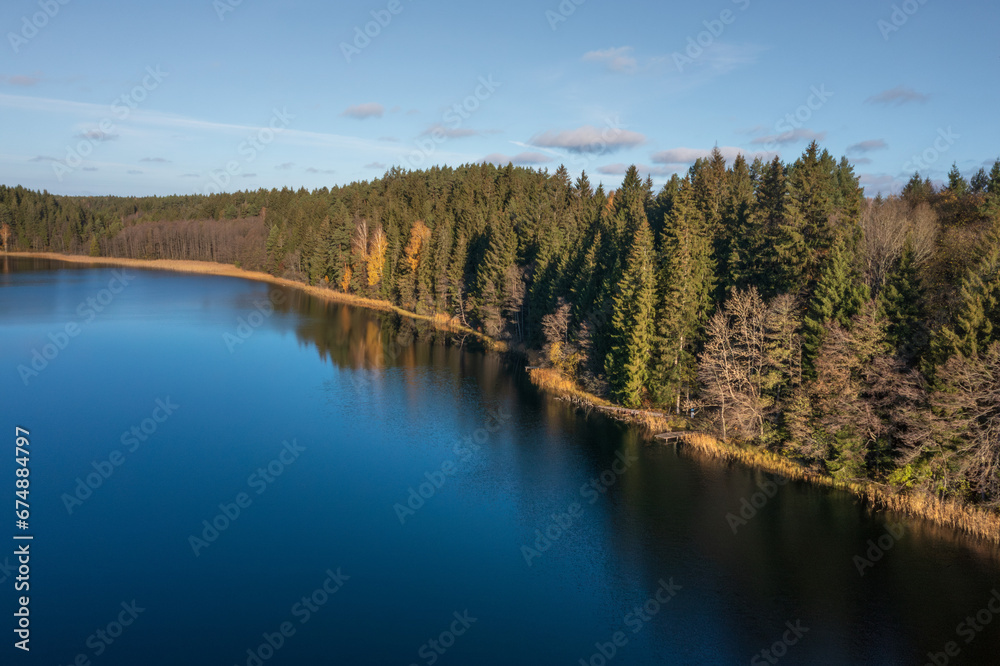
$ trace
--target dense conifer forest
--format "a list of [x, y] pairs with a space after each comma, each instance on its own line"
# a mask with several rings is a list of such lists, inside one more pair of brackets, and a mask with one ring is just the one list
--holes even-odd
[[695, 419], [725, 438], [780, 453], [811, 469], [844, 481], [865, 481], [996, 509], [1000, 503], [1000, 330], [1000, 161], [965, 178], [955, 166], [941, 187], [915, 173], [898, 197], [866, 199], [851, 164], [812, 144], [792, 163], [724, 159], [717, 150], [657, 191], [631, 167], [616, 190], [594, 187], [585, 173], [573, 181], [563, 166], [554, 172], [479, 164], [414, 171], [390, 170], [381, 179], [313, 191], [284, 189], [167, 197], [66, 197], [0, 186], [0, 219], [5, 249], [150, 259], [216, 260], [361, 296], [382, 299], [419, 314], [441, 313], [534, 355], [583, 389], [630, 407], [653, 407]]

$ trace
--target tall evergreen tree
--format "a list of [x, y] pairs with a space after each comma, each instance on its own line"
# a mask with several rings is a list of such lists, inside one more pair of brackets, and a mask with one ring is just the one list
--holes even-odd
[[655, 394], [658, 402], [672, 405], [679, 411], [682, 397], [694, 383], [696, 375], [695, 360], [702, 330], [712, 306], [712, 297], [715, 281], [711, 242], [700, 211], [694, 203], [691, 183], [684, 179], [666, 223], [661, 249], [659, 276], [661, 303], [657, 325], [656, 376]]
[[806, 367], [811, 370], [830, 323], [835, 322], [845, 328], [849, 327], [851, 318], [860, 311], [862, 306], [869, 298], [868, 289], [855, 267], [844, 234], [839, 234], [833, 245], [824, 265], [817, 286], [809, 303], [808, 312], [804, 319], [803, 348]]
[[639, 407], [647, 391], [650, 358], [653, 345], [655, 294], [654, 257], [652, 237], [648, 224], [644, 223], [635, 231], [621, 283], [615, 298], [611, 326], [611, 348], [606, 360], [606, 371], [613, 396], [628, 407]]

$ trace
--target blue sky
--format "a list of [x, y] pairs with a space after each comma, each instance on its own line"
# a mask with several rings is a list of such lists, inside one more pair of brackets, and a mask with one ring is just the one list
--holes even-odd
[[730, 159], [738, 152], [795, 158], [814, 137], [835, 156], [849, 156], [869, 194], [896, 192], [914, 170], [941, 181], [955, 161], [967, 176], [1000, 156], [998, 3], [966, 0], [795, 2], [788, 0], [718, 0], [714, 2], [611, 2], [607, 0], [515, 0], [499, 3], [411, 0], [344, 2], [245, 0], [176, 0], [162, 3], [6, 0], [0, 10], [0, 105], [4, 120], [0, 153], [0, 182], [63, 194], [161, 195], [288, 186], [308, 189], [380, 177], [392, 164], [410, 168], [491, 160], [554, 169], [562, 163], [614, 188], [632, 162], [660, 184], [717, 144]]

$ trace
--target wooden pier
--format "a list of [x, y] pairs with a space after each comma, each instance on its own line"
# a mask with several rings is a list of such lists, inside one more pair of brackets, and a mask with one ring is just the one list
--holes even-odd
[[667, 432], [656, 434], [654, 438], [666, 441], [684, 441], [686, 438], [699, 433], [691, 431], [674, 431], [672, 432]]

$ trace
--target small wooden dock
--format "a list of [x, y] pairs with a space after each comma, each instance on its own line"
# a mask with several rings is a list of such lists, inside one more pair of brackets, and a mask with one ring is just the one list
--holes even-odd
[[698, 433], [691, 431], [674, 431], [670, 432], [667, 432], [656, 434], [654, 438], [666, 441], [683, 441], [688, 437], [689, 437]]

